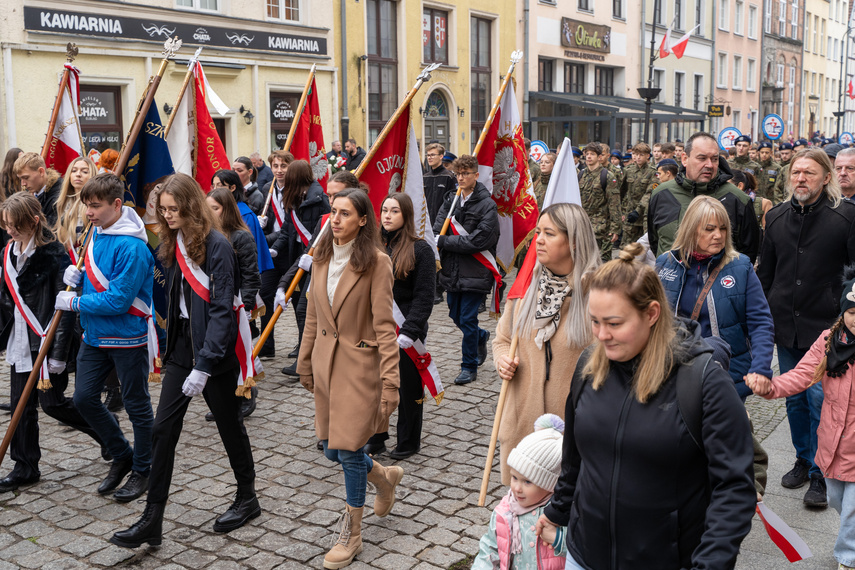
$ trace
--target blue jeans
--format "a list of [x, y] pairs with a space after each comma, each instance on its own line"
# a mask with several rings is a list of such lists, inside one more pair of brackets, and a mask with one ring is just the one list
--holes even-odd
[[[798, 457], [810, 463], [810, 477], [822, 477], [822, 475], [814, 460], [817, 449], [817, 431], [819, 426], [823, 396], [822, 384], [818, 383], [799, 394], [786, 397], [786, 407], [792, 442]], [[782, 374], [793, 369], [806, 353], [807, 349], [788, 348], [777, 344], [777, 350], [779, 367]]]
[[[145, 346], [133, 348], [105, 348], [93, 347], [83, 342], [78, 353], [74, 398], [75, 406], [104, 443], [116, 462], [133, 458], [132, 470], [147, 476], [151, 465], [152, 442], [152, 432], [154, 417], [147, 383], [149, 370], [147, 350]], [[124, 407], [133, 426], [135, 447], [131, 448], [115, 418], [101, 401], [101, 393], [106, 378], [114, 367], [119, 378]]]
[[324, 455], [329, 459], [342, 465], [345, 477], [346, 501], [349, 506], [356, 508], [362, 508], [365, 502], [368, 472], [373, 468], [373, 460], [361, 450], [353, 451], [332, 449], [328, 448], [328, 440], [322, 440]]
[[478, 309], [485, 296], [481, 293], [465, 292], [453, 292], [449, 291], [446, 296], [449, 308], [449, 316], [463, 334], [462, 347], [462, 370], [477, 371], [478, 365], [478, 346], [480, 342], [485, 342], [489, 333], [478, 326]]
[[838, 536], [834, 548], [834, 555], [837, 561], [845, 566], [855, 566], [855, 483], [841, 481], [834, 479], [826, 478], [828, 504], [840, 514], [840, 524]]

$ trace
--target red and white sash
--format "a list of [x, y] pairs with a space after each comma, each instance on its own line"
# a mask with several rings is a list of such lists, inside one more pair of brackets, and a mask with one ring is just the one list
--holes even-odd
[[280, 231], [283, 225], [285, 218], [285, 214], [281, 200], [281, 194], [275, 186], [275, 181], [271, 183], [273, 184], [272, 204], [274, 217], [274, 231]]
[[[46, 332], [28, 305], [24, 303], [21, 297], [17, 280], [18, 276], [18, 271], [11, 259], [11, 250], [13, 243], [11, 240], [5, 248], [4, 257], [4, 280], [16, 307], [21, 314], [28, 326], [34, 333], [40, 337], [40, 342], [39, 353], [42, 349], [45, 341]], [[51, 386], [49, 378], [48, 358], [44, 358], [40, 370], [39, 383], [38, 388], [41, 390], [48, 390]], [[29, 339], [26, 344], [29, 346]]]
[[312, 234], [302, 223], [297, 215], [295, 210], [290, 210], [290, 216], [297, 233], [297, 239], [303, 243], [304, 247], [308, 247], [312, 239]]
[[[490, 312], [498, 317], [500, 311], [500, 289], [502, 282], [502, 278], [500, 273], [494, 256], [489, 251], [485, 250], [472, 255], [472, 256], [488, 269], [492, 274], [495, 281], [491, 296]], [[470, 234], [452, 215], [450, 227], [454, 235], [467, 236]]]
[[[135, 297], [127, 313], [145, 319], [147, 327], [147, 345], [149, 368], [149, 382], [160, 382], [160, 374], [161, 362], [159, 356], [159, 343], [151, 307], [138, 297]], [[97, 292], [104, 292], [109, 288], [110, 282], [98, 267], [95, 260], [94, 251], [95, 236], [92, 237], [84, 255], [84, 263], [86, 276]]]
[[[416, 338], [413, 343], [413, 346], [404, 350], [411, 360], [417, 369], [422, 380], [423, 387], [427, 387], [430, 393], [438, 405], [444, 397], [444, 391], [438, 370], [423, 342]], [[393, 299], [393, 316], [396, 323], [396, 333], [401, 333], [399, 332], [405, 321], [405, 317], [397, 304]]]
[[[252, 355], [252, 346], [250, 326], [243, 302], [239, 294], [233, 297], [233, 306], [238, 326], [238, 333], [235, 348], [235, 352], [238, 358], [241, 372], [237, 380], [236, 395], [251, 398], [250, 389], [256, 385], [255, 378], [261, 378], [263, 373], [257, 373]], [[210, 281], [208, 275], [188, 256], [181, 231], [178, 232], [176, 243], [176, 259], [184, 277], [195, 293], [209, 304], [210, 302]]]

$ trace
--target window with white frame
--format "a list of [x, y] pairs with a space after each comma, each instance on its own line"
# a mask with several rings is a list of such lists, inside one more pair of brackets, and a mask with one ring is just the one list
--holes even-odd
[[267, 17], [273, 19], [279, 19], [296, 22], [300, 20], [300, 0], [266, 0], [266, 9]]
[[741, 80], [742, 76], [742, 57], [738, 55], [733, 55], [733, 89], [742, 89], [742, 84]]
[[786, 26], [787, 4], [786, 0], [779, 0], [778, 19], [778, 36], [786, 36]]
[[747, 78], [746, 87], [748, 91], [756, 91], [757, 69], [756, 60], [752, 58], [748, 58], [746, 70], [747, 74]]
[[176, 0], [176, 5], [180, 7], [190, 8], [209, 11], [218, 11], [218, 0]]
[[718, 56], [717, 77], [716, 81], [717, 87], [722, 88], [727, 88], [727, 53], [719, 53]]
[[719, 0], [719, 21], [718, 25], [719, 29], [726, 31], [728, 30], [729, 4], [729, 0]]
[[735, 3], [734, 26], [734, 33], [740, 35], [744, 35], [744, 21], [743, 23], [744, 15], [744, 2], [741, 0], [736, 0]]
[[753, 5], [749, 5], [748, 12], [748, 37], [753, 39], [757, 39], [757, 23], [758, 11], [757, 6]]

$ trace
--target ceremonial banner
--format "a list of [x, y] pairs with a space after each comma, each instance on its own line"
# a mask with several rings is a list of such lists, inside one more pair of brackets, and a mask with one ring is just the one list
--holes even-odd
[[318, 181], [325, 190], [329, 176], [328, 162], [327, 162], [315, 79], [313, 78], [306, 99], [305, 106], [300, 116], [298, 126], [294, 133], [290, 151], [296, 159], [306, 160], [311, 166], [314, 178]]
[[376, 150], [371, 157], [359, 176], [359, 180], [368, 184], [369, 188], [369, 196], [379, 219], [380, 211], [383, 199], [391, 192], [401, 190], [404, 184], [404, 180], [408, 141], [408, 132], [410, 124], [410, 110], [409, 105], [396, 122], [392, 125], [385, 138], [374, 143]]
[[67, 62], [64, 66], [68, 73], [68, 82], [64, 84], [55, 104], [60, 108], [52, 132], [48, 134], [47, 152], [44, 158], [47, 167], [56, 169], [63, 176], [68, 167], [74, 159], [84, 155], [83, 150], [78, 112], [79, 104], [79, 70]]
[[515, 97], [514, 85], [511, 81], [504, 93], [494, 119], [476, 157], [479, 164], [479, 181], [489, 189], [498, 207], [500, 237], [497, 247], [496, 261], [507, 272], [514, 262], [517, 253], [532, 234], [538, 218], [537, 202], [532, 189], [532, 183], [528, 165], [528, 158], [524, 145], [521, 121]]

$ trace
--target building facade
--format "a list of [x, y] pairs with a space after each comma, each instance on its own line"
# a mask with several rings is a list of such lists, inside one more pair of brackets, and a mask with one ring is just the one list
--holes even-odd
[[716, 134], [724, 127], [736, 127], [741, 133], [751, 135], [752, 140], [757, 140], [760, 129], [760, 70], [762, 63], [762, 20], [763, 0], [716, 0], [714, 4], [715, 18], [715, 53], [713, 82], [715, 86], [712, 104], [724, 106], [725, 116], [711, 118], [710, 131]]
[[804, 33], [804, 0], [764, 0], [764, 10], [763, 23], [764, 29], [763, 48], [762, 95], [762, 114], [776, 113], [782, 117], [785, 126], [782, 140], [795, 139], [809, 134], [802, 130], [800, 117], [807, 111], [804, 107], [805, 103], [802, 98]]

